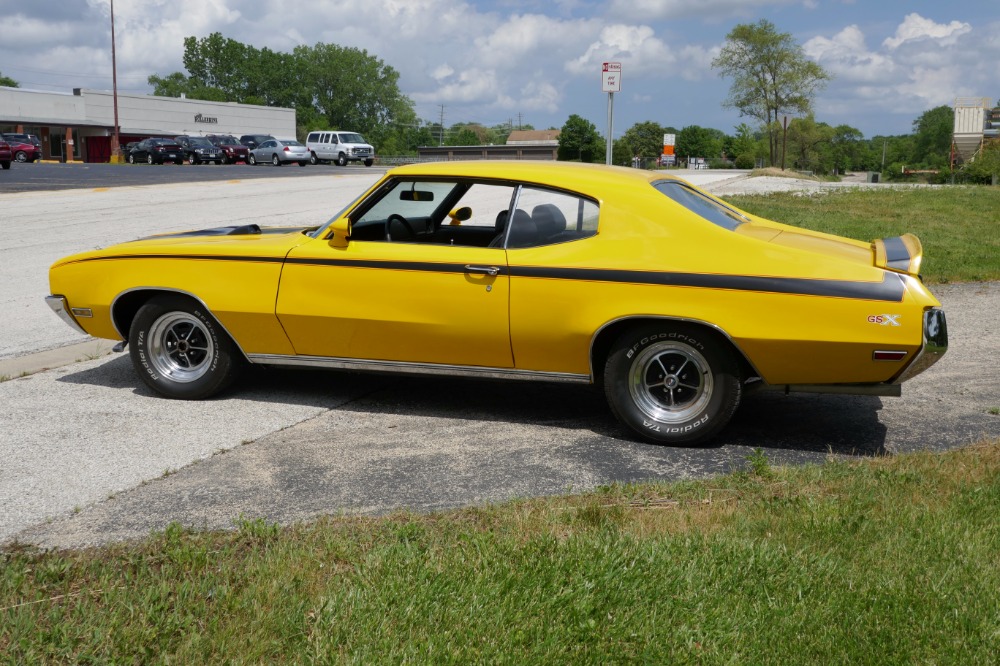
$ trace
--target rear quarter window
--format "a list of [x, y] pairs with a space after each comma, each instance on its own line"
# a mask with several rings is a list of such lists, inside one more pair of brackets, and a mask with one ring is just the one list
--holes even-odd
[[716, 225], [730, 230], [734, 230], [743, 223], [750, 222], [747, 218], [733, 209], [705, 196], [684, 183], [676, 181], [658, 181], [653, 183], [653, 187], [673, 201], [706, 220]]

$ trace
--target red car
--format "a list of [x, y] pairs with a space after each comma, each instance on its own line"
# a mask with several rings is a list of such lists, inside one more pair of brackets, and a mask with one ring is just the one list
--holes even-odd
[[249, 148], [245, 145], [241, 144], [236, 138], [231, 135], [208, 135], [206, 138], [214, 145], [222, 149], [223, 153], [222, 164], [227, 164], [241, 162], [249, 165]]
[[39, 147], [32, 143], [21, 138], [17, 135], [9, 134], [4, 134], [3, 138], [9, 145], [14, 160], [21, 163], [28, 162], [34, 162], [42, 157]]
[[5, 170], [10, 169], [12, 160], [12, 153], [10, 145], [0, 136], [0, 168]]

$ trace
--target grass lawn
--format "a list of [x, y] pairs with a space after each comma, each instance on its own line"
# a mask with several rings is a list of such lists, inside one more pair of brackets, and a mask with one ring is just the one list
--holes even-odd
[[232, 533], [189, 533], [178, 527], [138, 544], [59, 554], [13, 549], [0, 556], [0, 660], [10, 663], [474, 663], [995, 664], [1000, 644], [1000, 439], [941, 454], [923, 453], [794, 468], [771, 468], [761, 451], [748, 458], [746, 471], [698, 482], [605, 488], [593, 493], [427, 515], [397, 515], [386, 518], [336, 518], [285, 529], [248, 521]]
[[790, 193], [724, 197], [732, 204], [753, 214], [784, 223], [866, 241], [911, 232], [921, 239], [924, 249], [923, 276], [928, 283], [1000, 280], [1000, 187], [972, 186], [951, 186], [928, 188], [847, 189], [813, 196], [803, 196]]

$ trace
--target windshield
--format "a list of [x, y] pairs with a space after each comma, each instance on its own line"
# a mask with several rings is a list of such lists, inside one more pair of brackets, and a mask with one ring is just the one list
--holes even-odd
[[213, 147], [213, 144], [205, 138], [193, 138], [189, 140], [191, 145], [199, 147]]
[[360, 134], [354, 133], [340, 133], [339, 135], [341, 142], [346, 143], [366, 143], [364, 139]]
[[750, 220], [738, 212], [696, 191], [685, 183], [665, 180], [652, 183], [654, 188], [675, 202], [704, 219], [721, 227], [731, 230]]

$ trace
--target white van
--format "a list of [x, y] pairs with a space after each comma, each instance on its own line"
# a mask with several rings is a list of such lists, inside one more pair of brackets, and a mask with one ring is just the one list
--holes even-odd
[[374, 148], [364, 140], [362, 136], [355, 132], [325, 130], [310, 132], [307, 137], [306, 145], [311, 155], [310, 159], [313, 165], [325, 162], [333, 161], [339, 166], [345, 166], [350, 161], [363, 161], [366, 167], [372, 166], [374, 159]]

